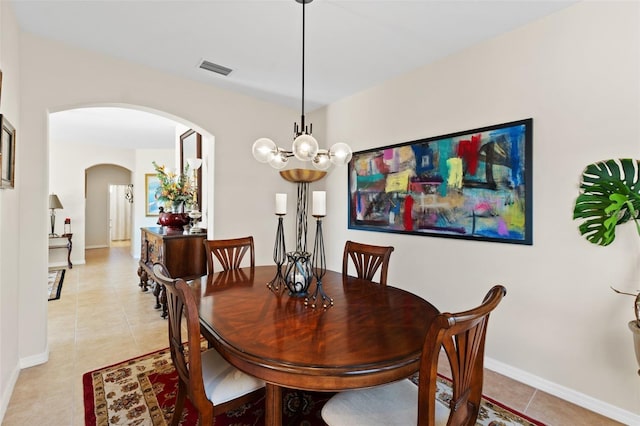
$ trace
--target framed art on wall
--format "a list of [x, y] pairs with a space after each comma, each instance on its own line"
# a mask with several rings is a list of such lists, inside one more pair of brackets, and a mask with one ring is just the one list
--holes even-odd
[[15, 180], [15, 157], [16, 131], [4, 115], [0, 114], [1, 131], [0, 144], [1, 165], [0, 168], [0, 188], [5, 189], [10, 189], [14, 188]]
[[532, 119], [511, 122], [367, 150], [354, 153], [349, 166], [348, 179], [349, 191], [349, 228], [353, 229], [532, 245]]
[[156, 198], [156, 193], [160, 185], [160, 182], [156, 174], [145, 174], [145, 216], [159, 216], [159, 212], [160, 202]]

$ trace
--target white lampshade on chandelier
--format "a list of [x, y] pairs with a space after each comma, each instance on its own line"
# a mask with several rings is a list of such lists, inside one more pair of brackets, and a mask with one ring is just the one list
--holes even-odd
[[290, 151], [279, 147], [270, 138], [260, 138], [253, 144], [252, 151], [254, 157], [258, 162], [268, 163], [277, 170], [286, 167], [290, 157], [294, 156], [301, 161], [311, 161], [315, 168], [321, 170], [327, 170], [332, 164], [345, 165], [349, 162], [352, 156], [351, 148], [345, 143], [336, 143], [328, 150], [319, 148], [318, 142], [312, 135], [312, 125], [305, 125], [304, 102], [305, 25], [305, 5], [313, 0], [294, 0], [302, 5], [302, 103], [301, 124], [294, 123], [294, 140]]

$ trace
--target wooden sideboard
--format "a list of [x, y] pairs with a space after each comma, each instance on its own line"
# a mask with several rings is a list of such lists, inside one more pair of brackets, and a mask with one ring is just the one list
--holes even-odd
[[203, 242], [206, 238], [206, 233], [192, 234], [169, 230], [164, 227], [141, 228], [141, 252], [138, 273], [140, 280], [139, 285], [144, 292], [148, 290], [150, 280], [153, 292], [156, 297], [156, 308], [162, 308], [162, 316], [166, 318], [166, 311], [164, 289], [158, 284], [154, 278], [152, 270], [154, 262], [161, 262], [166, 266], [170, 275], [175, 278], [194, 279], [206, 274], [207, 269], [206, 255]]

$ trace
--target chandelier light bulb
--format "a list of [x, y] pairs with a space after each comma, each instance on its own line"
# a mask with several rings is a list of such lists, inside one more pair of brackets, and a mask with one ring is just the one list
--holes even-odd
[[270, 165], [274, 168], [279, 170], [280, 169], [284, 168], [288, 163], [289, 158], [288, 158], [287, 154], [284, 150], [280, 149], [277, 149], [277, 152], [269, 162]]
[[252, 149], [253, 157], [258, 161], [262, 163], [269, 163], [275, 158], [278, 151], [275, 143], [271, 139], [265, 138], [260, 138], [254, 142]]
[[331, 162], [329, 158], [329, 154], [327, 150], [321, 149], [318, 152], [318, 153], [314, 159], [312, 161], [313, 166], [317, 169], [320, 170], [326, 170], [331, 166]]
[[352, 151], [350, 147], [345, 143], [335, 143], [331, 148], [329, 152], [330, 161], [334, 164], [339, 165], [344, 165], [348, 164], [352, 157]]
[[301, 161], [309, 161], [313, 160], [316, 156], [318, 152], [319, 147], [317, 141], [313, 136], [306, 134], [301, 134], [295, 138], [292, 147], [292, 151], [295, 157]]

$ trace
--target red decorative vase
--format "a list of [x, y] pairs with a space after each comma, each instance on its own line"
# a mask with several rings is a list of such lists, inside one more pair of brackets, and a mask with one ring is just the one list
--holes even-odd
[[184, 226], [188, 224], [190, 220], [187, 213], [168, 213], [160, 213], [158, 221], [160, 225], [164, 226], [172, 230], [178, 230], [182, 231]]

